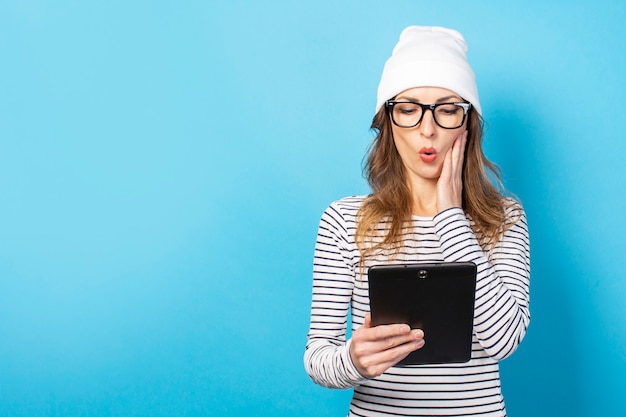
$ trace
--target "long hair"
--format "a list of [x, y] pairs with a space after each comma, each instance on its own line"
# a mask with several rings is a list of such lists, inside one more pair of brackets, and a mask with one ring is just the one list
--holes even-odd
[[[376, 132], [376, 136], [369, 149], [364, 167], [364, 175], [372, 190], [372, 194], [365, 199], [357, 215], [356, 243], [361, 254], [361, 264], [362, 268], [367, 257], [381, 250], [398, 250], [402, 243], [402, 230], [411, 219], [412, 211], [412, 199], [404, 165], [394, 143], [390, 118], [384, 106], [374, 117], [371, 128]], [[485, 252], [495, 245], [501, 236], [512, 224], [506, 217], [506, 208], [516, 203], [512, 200], [505, 199], [502, 193], [501, 174], [499, 167], [487, 159], [482, 149], [483, 129], [483, 122], [479, 114], [471, 110], [468, 119], [468, 134], [462, 176], [463, 185], [462, 198], [462, 208], [472, 221], [472, 229]], [[378, 225], [385, 221], [387, 226], [386, 233], [383, 237], [376, 236]], [[491, 181], [488, 175], [489, 171], [492, 175]]]

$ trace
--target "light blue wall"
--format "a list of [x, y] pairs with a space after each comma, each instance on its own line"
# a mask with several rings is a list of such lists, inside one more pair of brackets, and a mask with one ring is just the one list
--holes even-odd
[[574, 416], [625, 415], [626, 335], [625, 218], [626, 2], [601, 0], [572, 2], [418, 1], [215, 2], [205, 1], [169, 2], [140, 1], [72, 2], [4, 0], [0, 5], [0, 416], [324, 416], [345, 415], [350, 392], [325, 390], [309, 382], [302, 365], [310, 296], [312, 250], [319, 216], [330, 200], [368, 191], [360, 173], [361, 159], [372, 136], [369, 130], [379, 73], [402, 28], [410, 23], [454, 26], [467, 37], [488, 124], [486, 153], [504, 169], [506, 185], [521, 198], [528, 212], [532, 241], [532, 321], [528, 336], [516, 354], [502, 363], [504, 388], [510, 416]]

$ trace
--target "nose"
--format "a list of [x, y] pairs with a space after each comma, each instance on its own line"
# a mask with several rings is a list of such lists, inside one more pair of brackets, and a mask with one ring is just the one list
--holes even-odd
[[434, 136], [436, 132], [436, 124], [434, 118], [433, 109], [425, 109], [419, 126], [421, 134], [425, 137], [430, 138]]

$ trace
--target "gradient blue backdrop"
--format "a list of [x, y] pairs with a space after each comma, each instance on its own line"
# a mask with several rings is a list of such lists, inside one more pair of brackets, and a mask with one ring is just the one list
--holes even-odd
[[350, 392], [326, 390], [311, 383], [301, 366], [309, 311], [313, 245], [320, 213], [333, 199], [368, 191], [361, 175], [361, 159], [372, 136], [369, 130], [380, 72], [402, 28], [410, 24], [445, 25], [459, 30], [467, 37], [488, 125], [486, 148], [489, 157], [503, 167], [506, 186], [520, 197], [527, 210], [532, 236], [532, 321], [528, 336], [516, 354], [502, 363], [504, 389], [510, 416], [573, 416], [626, 415], [624, 394], [626, 369], [625, 190], [626, 3], [618, 1], [416, 1], [216, 2], [3, 0], [0, 4], [0, 416], [345, 416]]

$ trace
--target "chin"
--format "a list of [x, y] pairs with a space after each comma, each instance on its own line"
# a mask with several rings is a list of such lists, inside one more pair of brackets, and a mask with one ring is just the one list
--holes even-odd
[[435, 168], [423, 170], [419, 175], [426, 179], [437, 180], [441, 176], [442, 168], [441, 166]]

